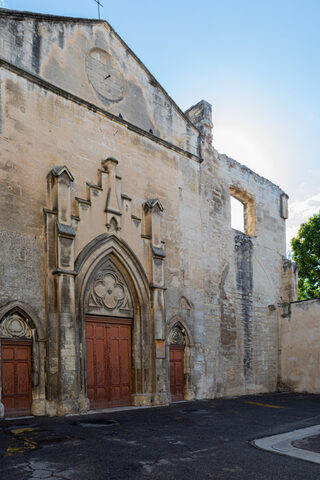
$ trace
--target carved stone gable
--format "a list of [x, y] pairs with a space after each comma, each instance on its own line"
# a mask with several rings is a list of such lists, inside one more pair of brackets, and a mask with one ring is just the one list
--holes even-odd
[[172, 345], [177, 345], [181, 346], [185, 345], [185, 339], [183, 333], [179, 327], [180, 326], [177, 326], [173, 327], [169, 335], [169, 344]]
[[193, 303], [184, 296], [183, 295], [180, 299], [180, 303], [181, 309], [190, 311], [191, 310], [194, 308]]
[[95, 274], [91, 282], [87, 296], [86, 307], [86, 312], [92, 314], [126, 317], [133, 317], [133, 311], [131, 297], [127, 286], [122, 276], [109, 261], [108, 263], [103, 265]]
[[21, 315], [17, 313], [12, 313], [14, 314], [10, 315], [3, 320], [0, 326], [0, 338], [12, 338], [31, 339], [32, 335], [31, 331], [25, 320]]

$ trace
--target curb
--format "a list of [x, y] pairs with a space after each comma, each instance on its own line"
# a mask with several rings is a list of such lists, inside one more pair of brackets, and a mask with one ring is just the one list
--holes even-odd
[[320, 454], [315, 452], [294, 447], [292, 443], [297, 440], [308, 438], [308, 437], [320, 434], [320, 425], [314, 425], [314, 426], [285, 433], [254, 440], [250, 443], [256, 448], [275, 453], [288, 456], [315, 463], [320, 464]]

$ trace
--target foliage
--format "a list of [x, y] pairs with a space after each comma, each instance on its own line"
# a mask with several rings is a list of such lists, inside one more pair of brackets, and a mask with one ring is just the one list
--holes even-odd
[[292, 252], [292, 258], [294, 262], [296, 262], [299, 268], [298, 284], [299, 292], [298, 299], [301, 300], [312, 298], [320, 297], [320, 212], [309, 218], [307, 222], [301, 224], [300, 228], [296, 237], [291, 240]]

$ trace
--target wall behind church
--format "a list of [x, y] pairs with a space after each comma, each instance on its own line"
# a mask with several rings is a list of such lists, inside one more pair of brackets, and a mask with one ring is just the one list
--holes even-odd
[[280, 311], [280, 362], [280, 379], [282, 388], [287, 388], [294, 392], [313, 393], [320, 393], [320, 387], [319, 360], [320, 358], [319, 348], [320, 340], [320, 299], [311, 299], [306, 301], [287, 303], [282, 305]]

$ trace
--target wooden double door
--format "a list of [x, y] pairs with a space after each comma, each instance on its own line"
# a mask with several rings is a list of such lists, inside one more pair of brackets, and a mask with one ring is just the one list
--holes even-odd
[[132, 384], [131, 376], [132, 354], [131, 336], [132, 334], [132, 320], [126, 319], [115, 319], [103, 317], [86, 317], [86, 362], [87, 384], [87, 395], [90, 401], [90, 409], [100, 409], [109, 407], [130, 405]]
[[5, 410], [5, 417], [25, 416], [31, 413], [32, 394], [31, 373], [31, 341], [15, 340], [1, 340], [1, 371], [2, 393], [2, 400]]
[[173, 402], [178, 401], [184, 400], [184, 346], [170, 345], [170, 387], [172, 399]]

